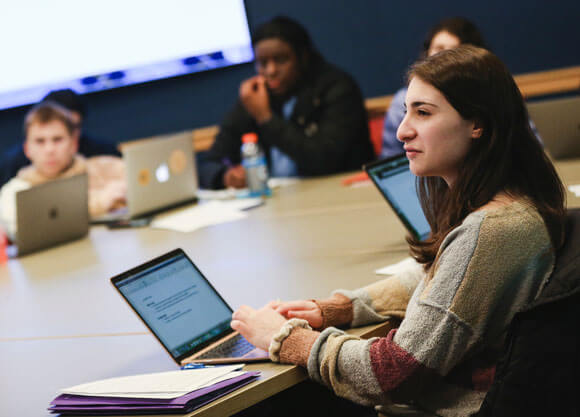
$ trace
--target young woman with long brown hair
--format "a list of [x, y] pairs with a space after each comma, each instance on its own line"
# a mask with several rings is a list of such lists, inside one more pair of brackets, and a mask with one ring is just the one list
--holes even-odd
[[[522, 97], [512, 77], [502, 62], [489, 51], [470, 45], [434, 54], [410, 68], [405, 117], [396, 134], [404, 144], [412, 172], [419, 177], [419, 195], [433, 234], [424, 242], [409, 238], [411, 253], [417, 262], [409, 270], [358, 290], [338, 290], [327, 300], [274, 302], [259, 310], [244, 305], [233, 314], [232, 326], [260, 348], [269, 349], [272, 360], [304, 366], [312, 379], [328, 386], [338, 395], [364, 405], [384, 406], [394, 402], [410, 403], [424, 412], [445, 416], [466, 416], [478, 410], [494, 378], [495, 365], [508, 327], [514, 315], [539, 297], [554, 267], [555, 252], [563, 242], [565, 209], [563, 187], [552, 165], [531, 131]], [[383, 338], [360, 340], [331, 326], [357, 326], [390, 318], [401, 317], [400, 326]]]

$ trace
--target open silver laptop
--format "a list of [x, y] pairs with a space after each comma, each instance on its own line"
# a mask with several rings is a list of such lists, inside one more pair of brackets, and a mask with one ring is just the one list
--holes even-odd
[[534, 122], [546, 148], [551, 156], [556, 159], [574, 158], [580, 156], [580, 96], [572, 97], [552, 99], [528, 103], [527, 107], [529, 112], [530, 117]]
[[11, 256], [21, 256], [29, 253], [83, 237], [88, 233], [89, 227], [88, 192], [87, 174], [83, 174], [68, 178], [52, 181], [16, 193], [16, 204], [17, 230], [15, 248], [11, 248]]
[[255, 347], [230, 327], [232, 310], [201, 272], [180, 248], [170, 252], [112, 278], [111, 282], [179, 366], [191, 363], [236, 363], [268, 360], [268, 352]]
[[165, 210], [196, 201], [198, 184], [191, 133], [187, 131], [180, 133], [153, 137], [128, 144], [123, 147], [123, 158], [125, 165], [127, 180], [127, 208], [115, 212], [93, 220], [93, 223], [105, 223], [148, 216]]

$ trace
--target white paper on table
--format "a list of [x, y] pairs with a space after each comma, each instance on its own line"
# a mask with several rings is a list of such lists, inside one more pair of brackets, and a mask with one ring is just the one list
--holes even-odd
[[179, 211], [157, 217], [151, 223], [151, 227], [173, 230], [183, 232], [191, 232], [200, 228], [208, 226], [243, 219], [249, 215], [237, 208], [240, 206], [233, 204], [238, 200], [233, 201], [213, 201], [185, 208]]
[[379, 269], [375, 271], [376, 274], [381, 275], [395, 275], [400, 273], [400, 272], [408, 270], [412, 265], [416, 265], [416, 261], [410, 257], [408, 257], [396, 263]]
[[575, 194], [575, 196], [580, 197], [580, 184], [574, 184], [568, 186], [568, 190]]
[[227, 200], [232, 199], [236, 197], [236, 190], [232, 188], [225, 189], [215, 190], [201, 189], [197, 190], [197, 197], [201, 200]]
[[273, 177], [268, 179], [268, 184], [269, 188], [273, 189], [277, 188], [284, 187], [298, 183], [300, 180], [300, 178], [294, 177]]
[[223, 203], [228, 205], [229, 207], [233, 209], [242, 211], [246, 210], [263, 205], [265, 201], [261, 198], [241, 198], [239, 199], [224, 201]]
[[67, 394], [93, 396], [169, 399], [178, 397], [188, 393], [240, 375], [244, 371], [238, 372], [244, 365], [234, 365], [156, 373], [113, 378], [96, 381], [62, 389], [60, 393]]
[[[208, 387], [223, 381], [237, 377], [245, 373], [245, 371], [234, 371], [220, 377], [213, 379], [202, 385], [201, 385], [194, 389], [190, 389], [183, 391], [151, 392], [144, 392], [138, 393], [132, 392], [110, 393], [106, 393], [106, 397], [135, 398], [143, 398], [166, 399], [171, 399], [179, 397], [193, 391]], [[75, 394], [79, 396], [84, 394]], [[193, 369], [195, 372], [197, 369]]]

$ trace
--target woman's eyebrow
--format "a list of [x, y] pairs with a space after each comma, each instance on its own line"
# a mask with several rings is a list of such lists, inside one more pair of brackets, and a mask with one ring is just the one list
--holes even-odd
[[439, 107], [435, 104], [430, 102], [422, 101], [416, 101], [412, 103], [411, 102], [411, 107], [414, 108], [424, 105], [425, 105], [431, 106], [436, 108]]

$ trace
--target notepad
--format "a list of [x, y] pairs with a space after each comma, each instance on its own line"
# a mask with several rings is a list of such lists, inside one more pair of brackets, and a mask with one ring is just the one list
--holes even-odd
[[[110, 395], [83, 395], [63, 393], [54, 399], [48, 408], [51, 413], [57, 413], [63, 415], [109, 415], [114, 414], [135, 415], [152, 414], [187, 413], [192, 411], [246, 385], [255, 380], [259, 376], [260, 372], [244, 372], [237, 370], [229, 371], [233, 366], [218, 368], [209, 368], [201, 370], [179, 371], [167, 373], [140, 375], [132, 377], [116, 378], [73, 387], [76, 392], [98, 392], [102, 394], [108, 390], [118, 390], [131, 391], [122, 397]], [[173, 389], [190, 389], [194, 386], [201, 387], [182, 395], [171, 398], [158, 398], [159, 395], [170, 393], [149, 392], [134, 393], [138, 390], [151, 390], [155, 391]], [[207, 379], [216, 376], [211, 381]], [[173, 397], [176, 392], [171, 393]]]
[[111, 397], [149, 398], [164, 399], [176, 398], [196, 390], [242, 375], [242, 365], [230, 365], [217, 367], [175, 371], [111, 378], [78, 385], [60, 390], [62, 394]]
[[183, 232], [191, 232], [203, 227], [239, 220], [247, 217], [249, 215], [244, 211], [263, 204], [262, 199], [237, 199], [239, 200], [221, 201], [213, 201], [180, 210], [164, 215], [158, 217], [151, 223], [151, 227], [166, 229]]
[[570, 191], [576, 195], [574, 196], [580, 197], [580, 184], [575, 184], [573, 185], [569, 185], [568, 187], [569, 191]]
[[411, 268], [417, 268], [417, 262], [413, 258], [408, 257], [394, 264], [389, 265], [376, 270], [375, 273], [378, 275], [387, 275], [385, 276], [395, 275], [408, 270]]

